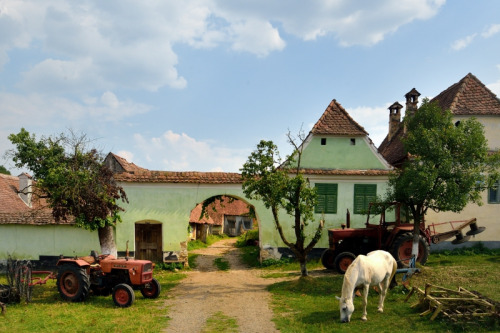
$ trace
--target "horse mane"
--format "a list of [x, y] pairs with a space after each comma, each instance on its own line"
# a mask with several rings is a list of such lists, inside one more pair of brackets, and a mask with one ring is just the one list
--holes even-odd
[[353, 275], [352, 271], [354, 268], [356, 260], [355, 260], [347, 269], [344, 275], [343, 283], [342, 288], [342, 293], [341, 297], [344, 298], [349, 299], [347, 298], [352, 298], [352, 293], [354, 289], [354, 285], [355, 281], [351, 281], [352, 275]]

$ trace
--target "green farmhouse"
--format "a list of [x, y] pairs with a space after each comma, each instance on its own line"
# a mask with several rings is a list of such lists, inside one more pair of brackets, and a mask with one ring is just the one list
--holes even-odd
[[[286, 250], [274, 225], [271, 213], [260, 201], [249, 200], [243, 195], [241, 175], [237, 173], [211, 172], [185, 172], [153, 171], [142, 168], [110, 152], [105, 161], [115, 173], [115, 178], [125, 190], [130, 202], [124, 205], [123, 222], [116, 227], [116, 238], [118, 254], [163, 261], [185, 261], [187, 257], [187, 244], [190, 227], [190, 216], [197, 206], [216, 195], [243, 201], [257, 213], [253, 225], [258, 226], [262, 258], [279, 258]], [[320, 198], [316, 211], [317, 222], [322, 218], [325, 222], [325, 228], [338, 227], [345, 222], [346, 212], [350, 212], [352, 225], [361, 227], [364, 222], [363, 211], [374, 197], [385, 192], [390, 166], [377, 151], [364, 128], [354, 121], [337, 101], [333, 100], [328, 106], [303, 143], [303, 171], [313, 186], [317, 187]], [[91, 249], [100, 249], [97, 234], [74, 227], [71, 222], [55, 223], [51, 217], [49, 209], [24, 200], [24, 192], [29, 193], [31, 186], [23, 186], [20, 182], [23, 177], [1, 176], [1, 195], [9, 196], [10, 205], [3, 201], [0, 207], [0, 232], [5, 240], [0, 243], [0, 260], [4, 260], [10, 255], [17, 258], [37, 260], [64, 255], [87, 255]], [[316, 247], [318, 251], [328, 246], [326, 232]], [[288, 235], [292, 236], [291, 220], [290, 227], [284, 229]], [[43, 219], [34, 217], [43, 215]]]
[[[119, 254], [124, 254], [128, 243], [130, 253], [135, 253], [136, 257], [150, 249], [166, 261], [175, 260], [185, 261], [187, 251], [186, 239], [190, 215], [197, 205], [215, 196], [225, 196], [243, 201], [255, 209], [262, 257], [280, 257], [286, 250], [275, 227], [271, 213], [261, 202], [245, 198], [241, 188], [242, 180], [238, 173], [150, 171], [139, 167], [111, 153], [107, 158], [107, 163], [116, 173], [115, 178], [125, 190], [129, 199], [129, 204], [124, 207], [126, 211], [122, 214], [123, 222], [117, 227], [116, 238]], [[324, 219], [326, 228], [338, 227], [345, 222], [346, 212], [350, 212], [352, 225], [361, 227], [365, 221], [363, 213], [371, 200], [385, 192], [390, 166], [377, 151], [364, 128], [354, 121], [338, 102], [333, 100], [313, 128], [303, 143], [302, 165], [304, 174], [308, 177], [312, 185], [317, 187], [320, 198], [316, 211], [317, 221]], [[317, 246], [319, 251], [329, 245], [326, 232]], [[287, 219], [291, 226], [284, 230], [291, 236], [293, 232], [291, 219]]]

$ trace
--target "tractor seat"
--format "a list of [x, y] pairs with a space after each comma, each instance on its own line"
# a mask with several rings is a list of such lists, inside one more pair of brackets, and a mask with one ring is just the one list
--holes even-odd
[[96, 251], [92, 250], [89, 256], [86, 256], [79, 258], [91, 265], [94, 264], [98, 263], [99, 259]]
[[91, 265], [97, 262], [93, 256], [85, 256], [78, 258], [86, 262]]

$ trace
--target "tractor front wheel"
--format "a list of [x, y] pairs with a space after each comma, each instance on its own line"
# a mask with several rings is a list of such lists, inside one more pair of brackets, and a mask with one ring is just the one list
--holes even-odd
[[321, 257], [321, 261], [324, 267], [328, 269], [333, 269], [335, 268], [334, 264], [335, 256], [335, 251], [330, 249], [326, 249], [323, 253]]
[[86, 299], [89, 293], [90, 286], [89, 277], [86, 272], [86, 269], [75, 265], [64, 265], [59, 268], [57, 279], [57, 287], [60, 294], [63, 299], [68, 301], [77, 302], [82, 301]]
[[123, 284], [123, 283], [115, 286], [113, 290], [112, 296], [114, 303], [118, 306], [123, 308], [128, 307], [132, 305], [135, 299], [135, 295], [133, 289], [127, 284]]
[[145, 298], [149, 298], [152, 299], [157, 298], [160, 294], [161, 290], [161, 286], [159, 282], [154, 278], [153, 278], [151, 282], [144, 285], [144, 287], [140, 289], [142, 294]]
[[[391, 248], [391, 253], [398, 263], [398, 267], [403, 268], [409, 267], [409, 262], [411, 258], [413, 242], [413, 235], [410, 231], [397, 236]], [[430, 252], [430, 248], [428, 244], [422, 235], [419, 235], [419, 243], [417, 259], [416, 261], [421, 264], [425, 264], [428, 258]]]
[[347, 269], [355, 259], [356, 255], [350, 252], [343, 252], [336, 256], [335, 261], [335, 267], [337, 271], [341, 274], [346, 274], [344, 273], [348, 270]]

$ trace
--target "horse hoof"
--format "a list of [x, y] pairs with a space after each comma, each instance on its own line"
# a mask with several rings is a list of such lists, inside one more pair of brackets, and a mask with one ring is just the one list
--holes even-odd
[[362, 317], [361, 320], [363, 321], [367, 321], [367, 318], [366, 317]]
[[379, 308], [378, 311], [379, 313], [383, 313], [383, 309]]

